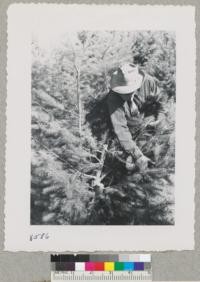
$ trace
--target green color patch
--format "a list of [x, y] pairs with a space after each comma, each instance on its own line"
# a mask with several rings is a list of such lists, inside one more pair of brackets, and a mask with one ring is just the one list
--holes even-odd
[[120, 271], [122, 270], [123, 272], [124, 268], [124, 263], [122, 262], [115, 262], [115, 264], [114, 269]]

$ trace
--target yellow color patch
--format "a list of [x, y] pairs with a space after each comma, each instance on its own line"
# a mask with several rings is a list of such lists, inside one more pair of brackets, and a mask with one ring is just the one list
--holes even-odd
[[114, 262], [104, 262], [104, 271], [114, 271]]

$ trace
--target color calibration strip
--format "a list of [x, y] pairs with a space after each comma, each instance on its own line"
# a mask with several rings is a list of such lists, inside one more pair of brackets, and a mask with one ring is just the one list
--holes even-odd
[[114, 280], [129, 280], [152, 281], [151, 262], [151, 255], [147, 254], [133, 254], [129, 255], [125, 254], [113, 255], [100, 254], [94, 255], [67, 255], [63, 254], [61, 255], [51, 255], [51, 272], [52, 282], [62, 280], [62, 281], [87, 280], [93, 281]]
[[151, 264], [148, 262], [54, 262], [52, 266], [52, 270], [57, 271], [142, 271], [146, 270], [147, 271], [151, 269]]

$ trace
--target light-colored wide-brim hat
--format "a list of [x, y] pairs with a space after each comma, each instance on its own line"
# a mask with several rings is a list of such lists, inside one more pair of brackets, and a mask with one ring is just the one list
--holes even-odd
[[117, 93], [122, 94], [128, 94], [133, 92], [140, 88], [142, 83], [143, 77], [139, 72], [138, 67], [139, 66], [132, 64], [124, 64], [115, 71], [112, 75], [110, 84], [111, 90], [112, 90]]

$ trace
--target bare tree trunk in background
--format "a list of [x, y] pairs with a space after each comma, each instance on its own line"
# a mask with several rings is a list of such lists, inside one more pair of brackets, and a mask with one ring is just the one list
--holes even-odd
[[82, 134], [82, 111], [81, 98], [79, 89], [80, 75], [80, 70], [77, 66], [75, 62], [74, 67], [75, 65], [76, 75], [76, 86], [77, 100], [78, 110], [79, 122], [78, 120], [79, 131], [80, 137]]
[[105, 81], [105, 89], [107, 94], [109, 90], [109, 86], [108, 77], [107, 78], [108, 74], [106, 61], [106, 57], [107, 53], [112, 46], [112, 42], [113, 42], [115, 37], [115, 33], [114, 31], [113, 36], [109, 43], [108, 44], [108, 45], [104, 51], [101, 58], [103, 63], [104, 71], [103, 73]]
[[70, 37], [68, 38], [71, 44], [72, 51], [73, 55], [73, 61], [74, 67], [76, 74], [76, 90], [77, 100], [78, 116], [78, 120], [79, 134], [81, 137], [82, 133], [82, 107], [81, 103], [80, 88], [80, 63], [77, 63], [77, 55], [75, 51], [75, 45], [72, 39]]

